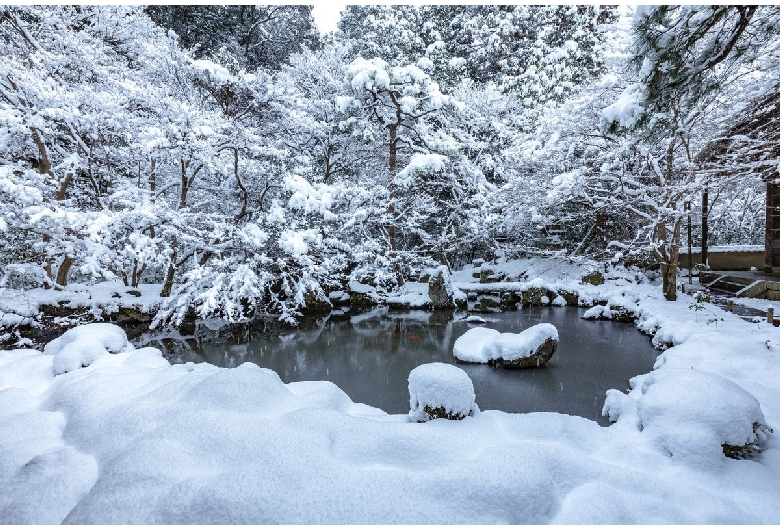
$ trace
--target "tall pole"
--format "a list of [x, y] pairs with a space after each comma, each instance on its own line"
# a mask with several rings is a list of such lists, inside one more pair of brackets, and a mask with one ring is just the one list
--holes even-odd
[[690, 201], [686, 201], [685, 206], [687, 213], [687, 219], [688, 223], [687, 228], [688, 261], [688, 280], [689, 284], [692, 284], [692, 270], [693, 266], [692, 259], [692, 234], [691, 211], [691, 205]]
[[702, 262], [706, 267], [708, 264], [708, 217], [709, 213], [708, 210], [709, 206], [708, 201], [708, 187], [706, 184], [702, 194], [702, 205], [701, 236], [701, 258]]

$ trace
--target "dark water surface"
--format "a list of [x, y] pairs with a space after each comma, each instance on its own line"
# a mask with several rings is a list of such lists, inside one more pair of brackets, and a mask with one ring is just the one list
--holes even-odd
[[336, 384], [355, 401], [378, 407], [389, 413], [409, 412], [408, 374], [415, 367], [432, 361], [456, 364], [468, 373], [474, 385], [477, 403], [482, 410], [501, 410], [507, 412], [550, 411], [582, 416], [607, 426], [608, 421], [600, 415], [607, 389], [614, 388], [626, 391], [630, 377], [650, 371], [659, 352], [652, 347], [649, 339], [629, 324], [581, 320], [583, 309], [571, 307], [538, 307], [482, 316], [489, 321], [484, 326], [504, 332], [518, 332], [540, 322], [550, 322], [558, 329], [560, 341], [557, 351], [547, 365], [539, 369], [510, 370], [482, 365], [457, 363], [452, 354], [454, 341], [474, 325], [461, 320], [466, 314], [433, 313], [420, 311], [401, 312], [381, 310], [339, 321], [332, 318], [315, 330], [261, 335], [239, 344], [202, 336], [199, 340], [177, 341], [150, 338], [145, 345], [160, 347], [171, 362], [205, 362], [224, 367], [232, 367], [248, 361], [276, 371], [284, 382], [308, 380], [328, 380]]

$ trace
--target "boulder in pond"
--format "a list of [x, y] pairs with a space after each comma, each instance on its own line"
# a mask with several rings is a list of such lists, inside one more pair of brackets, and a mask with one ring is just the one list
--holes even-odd
[[475, 394], [472, 382], [465, 371], [453, 365], [442, 363], [429, 363], [418, 366], [411, 371], [408, 378], [410, 401], [410, 409], [409, 416], [412, 422], [422, 423], [435, 419], [461, 420], [479, 411], [475, 401]]
[[457, 339], [453, 348], [453, 353], [458, 360], [465, 362], [478, 362], [508, 368], [531, 368], [540, 367], [549, 361], [556, 351], [558, 342], [558, 331], [552, 324], [542, 323], [531, 327], [518, 334], [512, 333], [503, 333], [487, 328], [474, 328], [469, 330]]
[[446, 266], [442, 265], [432, 271], [428, 284], [428, 295], [431, 301], [431, 307], [434, 309], [455, 309], [454, 292], [449, 271]]

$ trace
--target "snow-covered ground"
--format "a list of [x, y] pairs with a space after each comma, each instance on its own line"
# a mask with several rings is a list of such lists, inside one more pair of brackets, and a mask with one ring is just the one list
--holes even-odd
[[[763, 452], [743, 461], [724, 457], [721, 444], [742, 445], [752, 440], [754, 422], [780, 428], [780, 330], [763, 323], [751, 323], [681, 293], [677, 302], [664, 301], [657, 285], [633, 282], [631, 273], [615, 277], [600, 287], [578, 284], [579, 270], [530, 261], [504, 264], [510, 269], [585, 293], [632, 308], [639, 315], [638, 328], [654, 333], [654, 343], [662, 347], [653, 373], [635, 376], [630, 393], [609, 390], [604, 410], [617, 422], [606, 428], [583, 418], [553, 413], [512, 414], [478, 409], [460, 421], [438, 419], [422, 423], [356, 403], [329, 381], [284, 384], [275, 373], [248, 363], [232, 370], [204, 364], [171, 365], [153, 348], [135, 349], [106, 324], [80, 329], [50, 344], [46, 352], [18, 350], [0, 352], [0, 523], [214, 523], [415, 523], [780, 524], [780, 432], [766, 439]], [[470, 270], [453, 275], [457, 282], [473, 281]]]
[[[49, 289], [37, 288], [25, 291], [0, 286], [0, 340], [16, 325], [34, 323], [43, 305], [59, 307], [65, 310], [79, 310], [98, 319], [107, 318], [116, 313], [122, 308], [130, 308], [145, 314], [154, 315], [163, 300], [159, 295], [162, 286], [158, 284], [143, 284], [136, 287], [125, 286], [121, 281], [107, 281], [95, 285], [73, 284], [60, 291]], [[78, 321], [78, 316], [62, 316], [53, 318], [55, 324], [66, 326]]]

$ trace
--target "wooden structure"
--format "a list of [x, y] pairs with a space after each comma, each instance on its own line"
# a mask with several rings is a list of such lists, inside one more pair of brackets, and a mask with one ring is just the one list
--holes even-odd
[[710, 181], [714, 184], [721, 179], [761, 178], [766, 184], [765, 272], [780, 272], [780, 84], [777, 84], [749, 104], [739, 114], [745, 118], [738, 121], [725, 132], [722, 137], [708, 145], [697, 158], [703, 170], [712, 175]]
[[768, 182], [766, 186], [766, 220], [765, 243], [765, 272], [775, 272], [780, 271], [780, 184]]

